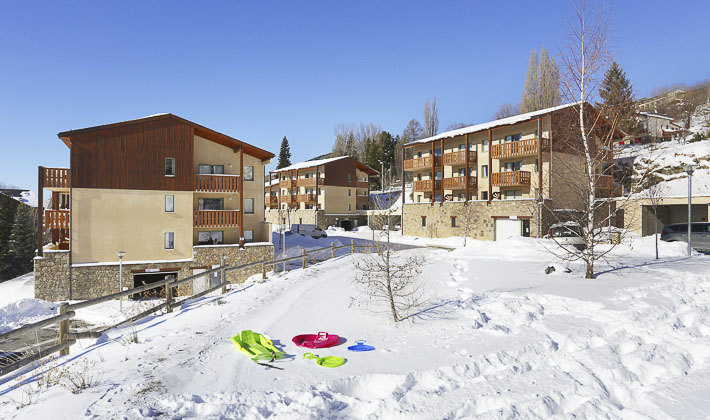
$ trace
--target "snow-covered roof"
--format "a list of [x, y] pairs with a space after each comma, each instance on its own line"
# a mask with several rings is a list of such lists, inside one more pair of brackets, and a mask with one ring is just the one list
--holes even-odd
[[644, 115], [642, 116], [657, 118], [664, 119], [672, 121], [675, 120], [671, 117], [667, 116], [658, 114], [654, 114], [646, 112], [638, 112], [639, 115]]
[[34, 191], [29, 190], [9, 189], [4, 189], [0, 191], [0, 192], [10, 197], [15, 200], [23, 203], [29, 206], [33, 207], [37, 207], [38, 203], [38, 199]]
[[279, 179], [277, 178], [266, 182], [265, 181], [265, 186], [268, 187], [276, 185], [279, 183]]
[[499, 126], [510, 125], [533, 119], [539, 116], [579, 104], [579, 102], [575, 102], [548, 108], [496, 120], [445, 132], [439, 134], [434, 136], [407, 143], [407, 145], [422, 143], [427, 143], [436, 140], [454, 137], [494, 128]]
[[339, 157], [324, 159], [308, 161], [301, 162], [279, 169], [274, 170], [274, 172], [281, 172], [308, 168], [318, 166], [335, 161], [342, 159], [348, 158], [350, 156], [339, 156]]

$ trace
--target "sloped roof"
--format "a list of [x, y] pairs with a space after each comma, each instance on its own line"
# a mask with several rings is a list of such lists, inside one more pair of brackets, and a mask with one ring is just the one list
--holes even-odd
[[246, 154], [265, 160], [273, 158], [274, 154], [265, 150], [224, 134], [170, 113], [160, 113], [144, 117], [120, 122], [66, 131], [57, 134], [68, 146], [72, 136], [89, 132], [106, 129], [124, 126], [168, 118], [176, 120], [193, 127], [196, 135], [231, 148], [241, 147]]

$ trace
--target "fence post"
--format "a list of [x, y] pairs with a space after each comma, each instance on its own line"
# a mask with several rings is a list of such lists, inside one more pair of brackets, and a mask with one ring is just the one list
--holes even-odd
[[334, 242], [331, 242], [331, 258], [335, 258], [335, 246]]
[[206, 275], [204, 279], [204, 282], [205, 290], [209, 290], [211, 286], [211, 282], [210, 279], [211, 275]]
[[[69, 327], [69, 319], [67, 319], [59, 322], [59, 344], [63, 344], [67, 341], [68, 337]], [[59, 305], [59, 314], [62, 315], [66, 313], [67, 309], [68, 303], [64, 302]], [[69, 354], [69, 349], [68, 347], [59, 351], [59, 355], [64, 356]]]
[[351, 254], [354, 254], [355, 253], [355, 249], [354, 240], [351, 239]]
[[378, 256], [379, 256], [383, 255], [381, 253], [380, 243], [378, 241], [376, 245], [377, 247], [377, 252]]
[[306, 259], [306, 250], [304, 249], [302, 249], [302, 267], [304, 270], [307, 266]]
[[220, 266], [222, 267], [220, 271], [220, 276], [222, 284], [221, 294], [225, 294], [227, 291], [226, 273], [224, 268], [225, 264], [225, 258], [223, 255], [221, 258], [221, 262]]
[[172, 310], [173, 290], [172, 283], [173, 283], [175, 279], [173, 275], [169, 275], [170, 280], [166, 285], [166, 312], [171, 314]]
[[264, 263], [262, 263], [262, 279], [266, 279], [266, 264]]

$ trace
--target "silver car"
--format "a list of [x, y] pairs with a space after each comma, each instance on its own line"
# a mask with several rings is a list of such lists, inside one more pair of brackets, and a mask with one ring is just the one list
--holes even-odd
[[[710, 223], [704, 222], [695, 222], [691, 224], [691, 247], [699, 251], [706, 252], [710, 252]], [[671, 224], [664, 226], [661, 235], [661, 240], [669, 242], [673, 242], [678, 241], [687, 242], [688, 238], [688, 227], [687, 223], [682, 223], [678, 224]]]
[[558, 223], [551, 225], [545, 238], [553, 239], [558, 244], [562, 246], [572, 246], [580, 250], [586, 249], [586, 247], [583, 236], [583, 233], [581, 225], [575, 222], [566, 222], [564, 223]]

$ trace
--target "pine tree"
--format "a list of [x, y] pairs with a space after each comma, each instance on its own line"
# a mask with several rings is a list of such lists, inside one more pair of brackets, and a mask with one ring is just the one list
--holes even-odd
[[33, 270], [33, 260], [35, 253], [36, 246], [35, 239], [36, 235], [35, 224], [35, 210], [28, 206], [22, 205], [17, 208], [10, 236], [8, 253], [10, 265], [9, 270], [12, 276], [20, 275]]
[[9, 254], [9, 241], [15, 216], [16, 210], [19, 204], [11, 198], [0, 193], [0, 281], [9, 279], [14, 277], [9, 271], [11, 264]]
[[533, 50], [530, 56], [523, 93], [521, 98], [520, 111], [522, 113], [530, 112], [559, 105], [561, 101], [560, 92], [560, 80], [559, 71], [553, 58], [549, 56], [543, 45], [538, 61], [537, 51]]
[[281, 143], [279, 155], [278, 162], [276, 169], [284, 168], [291, 165], [291, 159], [290, 161], [291, 156], [290, 147], [286, 136], [284, 136]]
[[617, 63], [613, 62], [611, 66], [606, 72], [599, 89], [599, 95], [602, 101], [596, 105], [607, 113], [611, 120], [617, 120], [617, 126], [628, 134], [633, 130], [635, 123], [633, 101], [633, 89], [631, 84], [625, 73]]

